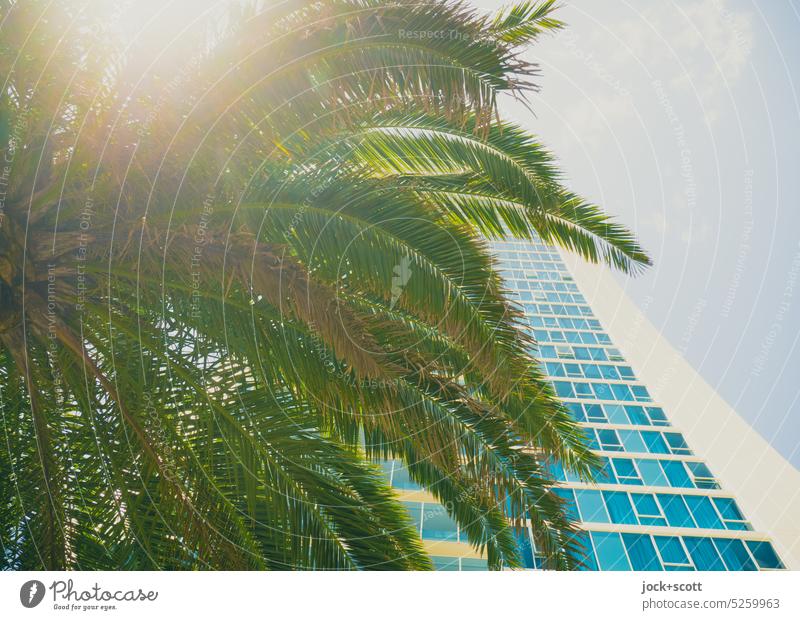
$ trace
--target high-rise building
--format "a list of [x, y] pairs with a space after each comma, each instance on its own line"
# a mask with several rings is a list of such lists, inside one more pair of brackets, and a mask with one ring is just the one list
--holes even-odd
[[[686, 362], [674, 362], [657, 377], [684, 381], [675, 409], [681, 409], [693, 434], [703, 445], [713, 445], [720, 466], [734, 477], [746, 478], [727, 453], [749, 454], [743, 444], [751, 437], [757, 453], [747, 472], [771, 476], [761, 484], [750, 479], [740, 486], [749, 497], [748, 507], [765, 515], [755, 526], [734, 492], [723, 483], [701, 451], [673, 421], [669, 409], [654, 401], [651, 393], [618, 347], [571, 275], [558, 250], [538, 241], [506, 241], [493, 244], [508, 286], [525, 311], [526, 319], [538, 344], [537, 355], [557, 394], [583, 429], [604, 464], [597, 484], [587, 484], [559, 467], [553, 472], [560, 484], [557, 492], [567, 500], [571, 514], [584, 531], [580, 535], [587, 551], [584, 564], [593, 570], [768, 570], [793, 568], [798, 542], [796, 523], [781, 529], [797, 507], [797, 498], [786, 498], [782, 513], [779, 504], [771, 507], [762, 495], [780, 491], [769, 484], [796, 484], [797, 470], [782, 460], [782, 472], [791, 479], [781, 482], [775, 464], [782, 459], [734, 414], [735, 420], [718, 411], [726, 406], [718, 397], [702, 394], [687, 416], [686, 397], [691, 398], [695, 377], [685, 380]], [[429, 493], [414, 484], [399, 461], [386, 463], [387, 472], [415, 522], [438, 570], [485, 570], [486, 562], [468, 544], [455, 523]], [[520, 551], [527, 569], [542, 566], [528, 533], [520, 535]], [[649, 354], [659, 356], [660, 336], [650, 333]], [[796, 538], [776, 545], [777, 533]], [[615, 307], [612, 322], [623, 312]], [[724, 444], [738, 436], [737, 446]], [[694, 423], [706, 414], [713, 419]]]

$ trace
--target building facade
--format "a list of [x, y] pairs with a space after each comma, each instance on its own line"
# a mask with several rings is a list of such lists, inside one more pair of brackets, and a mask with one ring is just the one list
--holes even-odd
[[[697, 452], [640, 380], [593, 311], [557, 250], [538, 241], [514, 241], [493, 243], [505, 280], [526, 313], [526, 320], [538, 344], [537, 357], [554, 390], [586, 432], [592, 447], [603, 460], [602, 472], [596, 484], [583, 483], [568, 471], [557, 468], [552, 473], [560, 483], [557, 493], [567, 500], [572, 517], [582, 525], [581, 537], [587, 552], [583, 560], [588, 570], [777, 570], [786, 568], [768, 535], [755, 529], [734, 497]], [[453, 520], [431, 495], [414, 484], [399, 461], [385, 463], [386, 472], [415, 522], [438, 570], [486, 570], [486, 562], [470, 547]], [[520, 551], [526, 568], [535, 569], [542, 567], [528, 532], [520, 535]]]

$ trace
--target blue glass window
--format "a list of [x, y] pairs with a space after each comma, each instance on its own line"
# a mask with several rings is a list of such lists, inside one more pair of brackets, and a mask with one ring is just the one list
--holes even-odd
[[628, 416], [626, 414], [623, 406], [619, 405], [607, 405], [605, 408], [609, 419], [611, 423], [616, 424], [629, 424]]
[[587, 419], [591, 422], [606, 422], [607, 419], [602, 406], [597, 404], [589, 404], [585, 406], [586, 410]]
[[632, 493], [631, 498], [635, 507], [638, 519], [641, 525], [646, 525], [665, 526], [666, 522], [653, 495], [649, 494]]
[[684, 541], [695, 564], [698, 570], [720, 571], [725, 570], [725, 566], [721, 559], [710, 538], [685, 537]]
[[647, 402], [651, 400], [650, 394], [645, 386], [641, 385], [635, 385], [631, 387], [635, 400]]
[[684, 437], [679, 433], [664, 433], [664, 436], [673, 454], [691, 454], [691, 451], [685, 441]]
[[575, 397], [571, 382], [554, 381], [554, 384], [557, 395], [562, 398], [573, 398]]
[[395, 461], [392, 476], [392, 486], [399, 489], [408, 490], [420, 490], [421, 487], [411, 480], [408, 470], [403, 465], [401, 461]]
[[637, 534], [624, 533], [622, 536], [633, 570], [644, 571], [657, 571], [663, 569], [657, 556], [655, 548], [651, 540], [650, 536]]
[[622, 444], [616, 431], [612, 429], [599, 429], [597, 433], [598, 440], [602, 449], [606, 451], [622, 451], [623, 449]]
[[747, 541], [746, 543], [750, 551], [758, 564], [760, 568], [773, 569], [779, 569], [784, 567], [774, 550], [772, 546], [769, 542], [753, 541]]
[[418, 532], [420, 529], [422, 518], [422, 503], [418, 502], [402, 502], [403, 505], [417, 529]]
[[626, 451], [630, 452], [643, 453], [648, 452], [647, 447], [642, 439], [639, 431], [627, 430], [618, 430], [619, 433]]
[[696, 527], [692, 519], [689, 511], [680, 495], [662, 494], [658, 494], [657, 496], [666, 517], [669, 525], [673, 527]]
[[564, 403], [572, 418], [579, 422], [585, 422], [586, 420], [584, 415], [582, 406], [578, 403]]
[[436, 571], [459, 571], [459, 558], [436, 556], [430, 556]]
[[616, 476], [620, 484], [631, 484], [642, 485], [642, 481], [631, 459], [625, 459], [615, 458], [613, 461], [613, 465], [616, 472]]
[[723, 524], [713, 507], [708, 497], [700, 496], [686, 495], [685, 500], [699, 528], [724, 529]]
[[713, 489], [719, 488], [719, 487], [707, 466], [701, 462], [692, 462], [690, 461], [686, 463], [693, 477], [694, 483], [698, 488]]
[[695, 488], [682, 462], [678, 461], [663, 461], [663, 467], [671, 486], [679, 488]]
[[630, 499], [627, 493], [618, 491], [603, 491], [603, 495], [612, 522], [619, 524], [638, 524]]
[[593, 383], [594, 392], [598, 400], [614, 400], [614, 397], [608, 385], [601, 383]]
[[476, 558], [461, 558], [461, 571], [488, 571], [488, 564], [486, 559]]
[[630, 570], [630, 565], [626, 555], [626, 552], [618, 533], [592, 532], [591, 536], [596, 550], [597, 560], [601, 570], [616, 571]]
[[664, 412], [663, 409], [656, 407], [647, 407], [646, 411], [653, 425], [668, 425], [668, 421]]
[[630, 405], [625, 407], [625, 410], [630, 420], [631, 424], [638, 425], [650, 426], [650, 420], [645, 413], [643, 407]]
[[634, 400], [629, 386], [622, 384], [612, 384], [611, 388], [616, 399], [622, 401], [629, 401]]
[[457, 524], [447, 513], [444, 507], [438, 504], [430, 503], [426, 503], [423, 509], [422, 534], [422, 539], [437, 540], [443, 540], [458, 541], [458, 528]]
[[564, 366], [562, 364], [555, 362], [546, 362], [544, 365], [546, 374], [552, 377], [561, 377], [565, 376]]
[[660, 554], [666, 570], [693, 570], [691, 563], [678, 537], [655, 536], [654, 540]]
[[523, 567], [529, 569], [535, 568], [535, 564], [533, 554], [533, 548], [528, 530], [526, 529], [517, 529], [513, 530], [522, 562]]
[[575, 493], [583, 522], [609, 523], [609, 518], [600, 491], [592, 490], [576, 490]]
[[631, 368], [626, 366], [621, 366], [617, 368], [621, 378], [627, 380], [631, 380], [635, 379], [634, 374]]
[[737, 505], [735, 501], [731, 498], [714, 498], [713, 500], [717, 509], [722, 516], [724, 522], [727, 528], [733, 530], [747, 530], [751, 529]]
[[715, 537], [714, 541], [729, 571], [752, 571], [757, 570], [756, 564], [754, 563], [741, 540], [716, 538]]
[[658, 461], [647, 459], [643, 459], [636, 461], [642, 477], [646, 486], [669, 486], [663, 471]]
[[575, 382], [574, 385], [576, 396], [579, 398], [592, 398], [592, 393], [590, 385], [589, 383]]
[[605, 457], [601, 457], [601, 466], [598, 475], [598, 482], [612, 484], [616, 484], [617, 480], [610, 460]]
[[666, 443], [662, 437], [661, 433], [652, 431], [642, 431], [641, 434], [645, 442], [648, 447], [647, 451], [656, 454], [670, 454], [670, 451]]

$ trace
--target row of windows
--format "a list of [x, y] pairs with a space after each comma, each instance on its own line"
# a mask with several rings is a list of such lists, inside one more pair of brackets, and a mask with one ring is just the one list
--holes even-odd
[[428, 540], [445, 540], [453, 542], [468, 542], [466, 536], [461, 534], [458, 524], [448, 515], [445, 509], [441, 504], [428, 502], [402, 502], [405, 508], [423, 539]]
[[681, 433], [673, 432], [643, 431], [623, 429], [605, 429], [585, 428], [589, 446], [596, 450], [641, 453], [683, 455], [691, 455], [692, 453]]
[[550, 342], [555, 343], [590, 344], [595, 344], [608, 345], [612, 344], [610, 338], [604, 333], [574, 331], [546, 330], [537, 330], [532, 330], [537, 343], [546, 343]]
[[[602, 468], [597, 477], [599, 483], [641, 486], [684, 488], [718, 489], [719, 485], [704, 462], [696, 461], [666, 460], [632, 458], [611, 458], [601, 457]], [[563, 482], [580, 482], [580, 478], [570, 471], [565, 469], [558, 463], [548, 463], [547, 466], [556, 480]]]
[[537, 356], [541, 359], [575, 359], [581, 361], [600, 361], [623, 362], [625, 361], [619, 350], [615, 348], [610, 348], [588, 347], [569, 345], [544, 345], [539, 347]]
[[637, 405], [597, 404], [573, 402], [565, 402], [564, 404], [574, 419], [579, 422], [620, 424], [619, 425], [654, 426], [669, 426], [669, 422], [663, 410], [659, 407], [644, 407]]
[[595, 319], [580, 319], [564, 317], [542, 316], [533, 316], [528, 318], [528, 322], [530, 326], [535, 328], [539, 327], [550, 328], [573, 329], [578, 330], [594, 330], [599, 331], [602, 329], [600, 323]]
[[509, 287], [533, 291], [571, 293], [581, 297], [580, 292], [576, 284], [572, 282], [545, 282], [533, 281], [525, 279], [506, 279], [506, 282]]
[[542, 249], [537, 251], [531, 251], [526, 247], [520, 247], [516, 248], [502, 249], [496, 252], [496, 256], [503, 262], [521, 260], [543, 260], [557, 262], [561, 260], [559, 255], [551, 249], [542, 247]]
[[641, 385], [615, 384], [592, 382], [593, 383], [582, 382], [554, 381], [553, 383], [556, 393], [560, 398], [610, 400], [625, 402], [650, 402], [651, 398], [645, 386]]
[[[538, 303], [523, 303], [525, 311], [529, 314], [536, 314], [583, 317], [592, 317], [593, 315], [591, 308], [585, 305], [571, 305]], [[524, 302], [528, 302], [532, 300], [533, 294], [524, 290], [515, 295]]]
[[596, 379], [604, 379], [618, 381], [631, 381], [636, 379], [632, 369], [628, 366], [621, 366], [597, 364], [577, 364], [553, 362], [544, 362], [544, 369], [547, 375], [551, 377], [562, 377]]
[[458, 558], [442, 556], [431, 556], [435, 571], [484, 571], [488, 570], [487, 560], [479, 558]]
[[[580, 293], [558, 292], [545, 292], [540, 290], [534, 289], [532, 285], [537, 283], [523, 281], [510, 281], [506, 283], [513, 289], [516, 289], [517, 294], [524, 300], [532, 300], [538, 302], [554, 302], [586, 304], [586, 300]], [[528, 289], [533, 292], [527, 293]]]
[[561, 488], [553, 491], [567, 501], [568, 511], [572, 519], [590, 523], [608, 523], [650, 526], [663, 526], [712, 529], [745, 530], [752, 530], [732, 498], [710, 498], [705, 496], [666, 494], [632, 493], [621, 491], [602, 491], [587, 489], [567, 489]]
[[532, 257], [521, 257], [516, 259], [501, 257], [501, 269], [522, 269], [527, 271], [535, 269], [550, 270], [555, 270], [566, 271], [565, 265], [557, 259], [551, 261], [549, 256], [546, 260], [531, 260]]
[[546, 282], [570, 282], [574, 279], [565, 272], [538, 270], [510, 270], [505, 270], [504, 277], [507, 279], [513, 279], [520, 280], [524, 279], [533, 280], [538, 280]]
[[586, 570], [691, 571], [695, 570], [736, 571], [784, 568], [771, 545], [765, 541], [743, 541], [735, 539], [700, 537], [655, 536], [638, 534], [607, 532], [589, 532], [578, 535], [587, 551], [583, 559]]

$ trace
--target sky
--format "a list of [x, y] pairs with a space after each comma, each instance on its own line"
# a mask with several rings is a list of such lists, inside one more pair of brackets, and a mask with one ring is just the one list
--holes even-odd
[[[655, 262], [653, 268], [637, 278], [618, 276], [626, 291], [653, 324], [725, 400], [795, 466], [800, 465], [800, 145], [800, 0], [761, 2], [753, 0], [564, 0], [557, 14], [568, 27], [537, 42], [526, 56], [541, 66], [541, 92], [531, 97], [532, 112], [516, 102], [503, 101], [505, 116], [534, 131], [557, 156], [570, 188], [599, 204], [633, 229]], [[504, 4], [495, 0], [472, 0], [477, 7], [496, 9]]]

